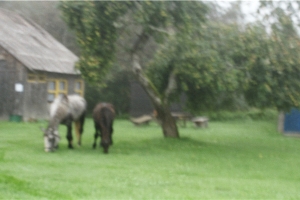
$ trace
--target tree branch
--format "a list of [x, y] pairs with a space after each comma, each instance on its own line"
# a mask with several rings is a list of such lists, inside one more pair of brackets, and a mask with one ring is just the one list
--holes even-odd
[[167, 30], [152, 26], [153, 25], [149, 25], [149, 27], [151, 30], [166, 34], [166, 35], [170, 35], [171, 36], [175, 34], [175, 33], [176, 32], [171, 29]]
[[159, 106], [162, 104], [161, 99], [160, 99], [158, 94], [156, 94], [155, 90], [146, 76], [145, 76], [139, 63], [139, 56], [136, 54], [132, 54], [132, 62], [133, 72], [136, 76], [139, 82], [143, 87], [146, 91], [150, 98], [154, 104]]
[[174, 71], [175, 70], [173, 70], [170, 75], [168, 81], [168, 85], [166, 89], [164, 95], [165, 93], [165, 100], [167, 100], [171, 93], [177, 88], [176, 75]]
[[142, 45], [146, 43], [146, 42], [149, 38], [149, 36], [143, 31], [141, 35], [138, 36], [138, 38], [134, 44], [131, 50], [133, 56], [134, 53], [135, 55], [136, 53], [140, 48]]

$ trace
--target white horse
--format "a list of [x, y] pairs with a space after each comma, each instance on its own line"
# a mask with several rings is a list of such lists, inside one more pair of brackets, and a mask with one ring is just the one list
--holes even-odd
[[78, 145], [81, 145], [81, 136], [83, 132], [83, 127], [85, 118], [86, 104], [87, 106], [85, 99], [78, 95], [68, 95], [63, 94], [55, 99], [53, 103], [51, 104], [50, 109], [50, 118], [47, 129], [44, 132], [44, 147], [46, 152], [53, 151], [57, 149], [60, 138], [59, 136], [58, 129], [59, 124], [63, 124], [67, 126], [67, 135], [66, 137], [68, 141], [68, 146], [71, 150], [73, 148], [72, 141], [73, 140], [72, 133], [72, 121], [76, 122], [75, 123], [75, 128], [78, 141]]

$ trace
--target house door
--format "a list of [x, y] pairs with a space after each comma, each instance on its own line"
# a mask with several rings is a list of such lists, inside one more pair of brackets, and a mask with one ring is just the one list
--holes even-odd
[[6, 65], [6, 61], [4, 60], [0, 60], [0, 118], [8, 118], [12, 113], [14, 109], [15, 97], [15, 88], [14, 88], [16, 72], [15, 70], [10, 70]]

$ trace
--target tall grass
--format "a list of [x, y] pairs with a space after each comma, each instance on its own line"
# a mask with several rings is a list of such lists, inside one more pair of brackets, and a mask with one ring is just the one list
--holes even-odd
[[59, 150], [53, 153], [44, 153], [43, 148], [43, 141], [39, 126], [46, 123], [18, 123], [0, 122], [0, 199], [299, 199], [300, 177], [300, 140], [295, 138], [288, 138], [277, 133], [275, 121], [257, 121], [209, 122], [209, 129], [199, 129], [190, 124], [185, 128], [180, 126], [181, 139], [164, 139], [158, 126], [154, 122], [148, 126], [136, 127], [126, 120], [116, 120], [115, 125], [114, 143], [108, 155], [103, 154], [101, 149], [92, 150], [93, 132], [92, 120], [88, 119], [86, 123], [82, 147], [77, 147], [73, 150], [67, 149], [67, 142], [65, 137], [66, 127], [60, 126], [60, 133], [62, 137]]

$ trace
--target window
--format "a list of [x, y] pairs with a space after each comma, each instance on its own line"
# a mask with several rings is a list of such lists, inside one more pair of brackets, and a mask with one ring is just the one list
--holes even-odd
[[75, 90], [74, 88], [75, 93], [81, 95], [79, 96], [84, 96], [84, 84], [83, 80], [76, 80], [75, 83]]
[[28, 82], [35, 82], [35, 74], [31, 73], [28, 73], [28, 74], [27, 78]]
[[46, 82], [46, 75], [44, 74], [39, 74], [37, 78], [38, 80], [38, 82]]
[[34, 82], [45, 83], [46, 81], [46, 75], [43, 73], [35, 73], [29, 72], [27, 75], [27, 81], [30, 82]]
[[47, 100], [51, 102], [58, 96], [62, 94], [67, 94], [68, 89], [67, 86], [67, 82], [68, 81], [59, 79], [56, 79], [52, 80], [48, 80], [47, 92], [48, 92]]

